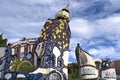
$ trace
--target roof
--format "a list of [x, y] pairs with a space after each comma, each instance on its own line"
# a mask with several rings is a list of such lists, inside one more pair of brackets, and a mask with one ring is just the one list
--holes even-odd
[[26, 44], [24, 43], [34, 44], [35, 42], [35, 40], [36, 42], [38, 38], [29, 38], [27, 39], [23, 39], [14, 43], [12, 43], [12, 47], [14, 47], [18, 45], [19, 44]]

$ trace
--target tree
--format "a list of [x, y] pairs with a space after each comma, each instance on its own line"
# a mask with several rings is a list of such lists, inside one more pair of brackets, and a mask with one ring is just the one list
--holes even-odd
[[0, 34], [0, 47], [5, 47], [7, 44], [7, 39], [3, 39], [2, 34]]

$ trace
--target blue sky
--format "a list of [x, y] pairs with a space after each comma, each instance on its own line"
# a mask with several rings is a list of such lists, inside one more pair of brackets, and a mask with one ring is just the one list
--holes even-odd
[[95, 58], [99, 58], [102, 59], [107, 57], [112, 59], [115, 60], [120, 60], [120, 8], [119, 3], [120, 5], [120, 0], [0, 0], [0, 33], [4, 33], [4, 38], [8, 38], [8, 42], [15, 42], [19, 40], [24, 37], [30, 38], [39, 37], [40, 32], [46, 20], [49, 18], [53, 19], [55, 14], [60, 10], [66, 6], [68, 4], [70, 4], [70, 10], [71, 20], [69, 24], [70, 24], [71, 34], [72, 32], [70, 43], [70, 49], [69, 62], [76, 62], [75, 53], [75, 48], [77, 43], [80, 43], [81, 47]]

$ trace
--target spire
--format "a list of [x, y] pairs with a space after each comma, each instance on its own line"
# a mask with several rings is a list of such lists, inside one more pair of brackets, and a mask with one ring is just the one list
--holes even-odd
[[55, 16], [55, 18], [60, 18], [67, 19], [68, 23], [70, 21], [69, 8], [69, 3], [67, 6], [58, 12]]
[[64, 10], [68, 12], [69, 12], [69, 3], [65, 8], [61, 9], [64, 11]]

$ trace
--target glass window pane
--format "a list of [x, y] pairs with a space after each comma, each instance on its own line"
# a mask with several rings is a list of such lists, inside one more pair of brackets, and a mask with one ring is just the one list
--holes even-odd
[[31, 53], [28, 53], [27, 56], [28, 60], [29, 59], [32, 57]]
[[24, 56], [24, 52], [20, 53], [20, 58], [23, 58]]

